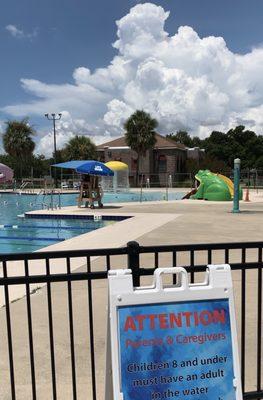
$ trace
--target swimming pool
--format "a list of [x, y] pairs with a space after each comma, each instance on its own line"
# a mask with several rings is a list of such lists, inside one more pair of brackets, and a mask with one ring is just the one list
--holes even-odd
[[34, 251], [53, 244], [58, 243], [71, 238], [106, 226], [116, 221], [108, 219], [107, 220], [79, 219], [53, 218], [26, 218], [22, 215], [27, 211], [35, 209], [41, 209], [40, 204], [36, 204], [36, 195], [29, 195], [1, 194], [0, 199], [0, 253], [7, 253], [30, 252]]
[[55, 244], [79, 235], [95, 230], [113, 223], [114, 221], [102, 221], [83, 220], [79, 221], [62, 219], [63, 218], [55, 219], [36, 219], [32, 220], [28, 218], [18, 220], [17, 225], [8, 224], [0, 225], [0, 253], [7, 253], [30, 252], [37, 250], [50, 245]]
[[[91, 219], [81, 219], [49, 218], [45, 219], [41, 218], [23, 218], [24, 212], [46, 208], [51, 205], [51, 200], [56, 208], [59, 203], [59, 195], [53, 195], [53, 200], [50, 195], [28, 195], [12, 193], [0, 193], [0, 253], [19, 252], [31, 252], [42, 248], [94, 230], [115, 222], [112, 220], [103, 220], [95, 221]], [[150, 191], [142, 193], [138, 192], [106, 193], [103, 198], [104, 203], [124, 202], [147, 201], [166, 200], [166, 193], [159, 191]], [[61, 206], [71, 206], [76, 205], [78, 193], [71, 193], [60, 195]], [[168, 200], [182, 199], [184, 193], [176, 192], [171, 192], [168, 196]]]

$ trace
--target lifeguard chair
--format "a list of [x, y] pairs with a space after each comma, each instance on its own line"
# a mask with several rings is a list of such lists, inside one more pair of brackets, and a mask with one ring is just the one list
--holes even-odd
[[83, 176], [83, 177], [80, 188], [80, 193], [78, 199], [78, 205], [79, 209], [81, 207], [83, 202], [85, 203], [85, 207], [95, 208], [94, 202], [98, 202], [98, 207], [101, 208], [103, 207], [102, 201], [103, 193], [101, 186], [99, 185], [99, 181], [98, 176], [84, 175]]

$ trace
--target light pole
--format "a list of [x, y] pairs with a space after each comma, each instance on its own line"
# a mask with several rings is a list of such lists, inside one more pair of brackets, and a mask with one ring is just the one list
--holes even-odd
[[[56, 121], [60, 120], [62, 116], [62, 114], [60, 113], [57, 114], [53, 113], [50, 114], [46, 113], [45, 116], [48, 120], [53, 121], [53, 126], [54, 144], [54, 162], [56, 165], [57, 159], [56, 155], [57, 157], [56, 151], [57, 153], [56, 144]], [[56, 169], [55, 172], [55, 186], [57, 186], [57, 182]]]

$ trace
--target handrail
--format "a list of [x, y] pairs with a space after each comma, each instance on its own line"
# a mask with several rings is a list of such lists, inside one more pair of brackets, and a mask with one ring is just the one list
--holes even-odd
[[[33, 182], [27, 181], [22, 181], [22, 183], [19, 189], [19, 194], [22, 194], [22, 191], [27, 191], [25, 190], [27, 186], [31, 183]], [[33, 193], [34, 189], [34, 185], [31, 189], [32, 190], [28, 189], [28, 193]]]
[[[48, 203], [47, 201], [43, 201], [42, 204], [42, 210], [45, 206], [48, 210], [49, 209], [53, 210], [58, 208], [61, 209], [61, 191], [56, 189], [46, 190], [48, 189], [42, 189], [37, 193], [37, 197], [41, 195], [45, 196], [49, 195], [51, 196], [51, 200], [49, 204]], [[54, 194], [58, 194], [59, 198], [58, 199], [58, 207], [55, 207], [54, 201], [53, 200], [53, 196]], [[36, 204], [37, 202], [37, 198], [35, 203]]]

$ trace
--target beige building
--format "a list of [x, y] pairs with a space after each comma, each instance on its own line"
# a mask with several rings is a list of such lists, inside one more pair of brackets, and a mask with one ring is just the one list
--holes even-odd
[[[185, 172], [185, 164], [187, 156], [187, 149], [183, 144], [177, 143], [158, 134], [156, 134], [156, 142], [153, 149], [149, 150], [146, 155], [141, 161], [140, 170], [140, 175], [155, 175], [159, 180], [164, 179], [167, 174], [173, 175], [177, 173]], [[97, 149], [99, 156], [99, 160], [103, 162], [107, 162], [111, 160], [121, 161], [129, 165], [130, 183], [132, 184], [135, 178], [137, 165], [137, 156], [136, 152], [132, 151], [125, 141], [125, 137], [124, 136], [98, 146]]]

